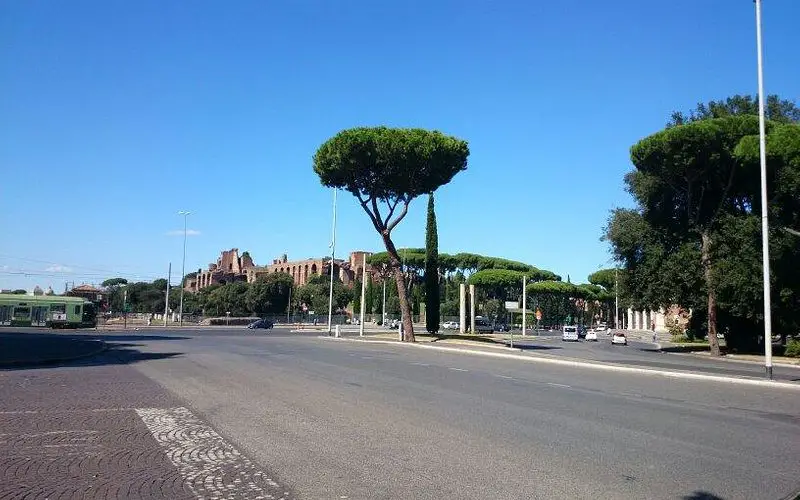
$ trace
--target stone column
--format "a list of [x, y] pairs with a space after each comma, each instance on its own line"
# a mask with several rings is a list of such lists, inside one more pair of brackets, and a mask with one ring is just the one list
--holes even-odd
[[459, 330], [461, 334], [465, 334], [466, 324], [466, 286], [463, 282], [459, 286], [459, 307], [460, 315]]
[[471, 333], [476, 334], [475, 327], [475, 309], [476, 307], [475, 285], [469, 285], [470, 305], [470, 329]]
[[666, 313], [664, 308], [660, 308], [655, 317], [655, 327], [656, 331], [663, 332], [669, 331], [666, 324]]

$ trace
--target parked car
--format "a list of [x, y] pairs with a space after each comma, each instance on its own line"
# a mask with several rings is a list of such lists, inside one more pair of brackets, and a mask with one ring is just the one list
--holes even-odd
[[567, 325], [562, 328], [562, 341], [579, 341], [578, 330], [576, 326], [571, 326]]
[[247, 329], [272, 329], [274, 325], [272, 321], [265, 319], [259, 319], [247, 325]]
[[587, 332], [585, 336], [585, 340], [590, 341], [598, 341], [598, 334], [596, 330], [591, 330]]
[[510, 332], [513, 328], [509, 325], [505, 324], [497, 324], [495, 327], [498, 332]]
[[627, 339], [624, 333], [619, 332], [615, 332], [612, 337], [611, 341], [612, 345], [627, 345]]
[[447, 321], [442, 324], [442, 328], [445, 329], [451, 330], [455, 330], [459, 329], [459, 323], [455, 321]]

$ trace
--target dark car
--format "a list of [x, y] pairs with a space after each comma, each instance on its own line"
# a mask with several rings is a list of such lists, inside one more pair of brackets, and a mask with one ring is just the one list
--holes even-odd
[[273, 328], [274, 324], [272, 321], [265, 319], [260, 319], [246, 326], [249, 329], [269, 329]]

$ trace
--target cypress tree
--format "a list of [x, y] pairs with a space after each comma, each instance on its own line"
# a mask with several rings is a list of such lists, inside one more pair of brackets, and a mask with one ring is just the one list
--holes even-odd
[[434, 196], [432, 192], [429, 196], [428, 205], [426, 233], [425, 283], [426, 323], [426, 330], [431, 333], [435, 333], [439, 331], [440, 309], [440, 302], [438, 248], [438, 235], [436, 219], [434, 207]]

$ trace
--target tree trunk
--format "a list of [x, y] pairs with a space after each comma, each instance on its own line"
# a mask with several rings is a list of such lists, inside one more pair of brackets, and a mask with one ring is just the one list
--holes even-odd
[[702, 263], [707, 290], [708, 300], [707, 322], [708, 326], [708, 338], [710, 349], [711, 356], [719, 356], [720, 352], [719, 341], [717, 337], [716, 291], [712, 279], [711, 258], [710, 254], [711, 250], [711, 238], [707, 231], [701, 232], [701, 255]]
[[394, 271], [401, 311], [403, 326], [403, 341], [408, 342], [415, 342], [415, 338], [413, 328], [413, 319], [404, 277], [400, 259], [396, 248], [389, 235], [385, 233], [382, 236], [390, 260], [390, 264]]

